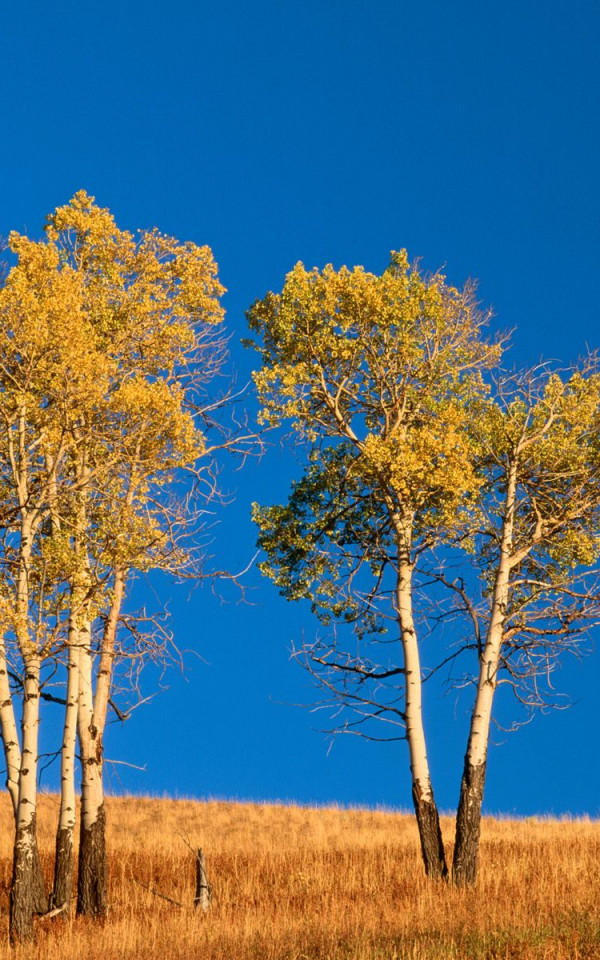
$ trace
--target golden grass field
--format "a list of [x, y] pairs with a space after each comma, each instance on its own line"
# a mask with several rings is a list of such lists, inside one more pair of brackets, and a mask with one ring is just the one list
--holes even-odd
[[[11, 860], [12, 820], [7, 798], [1, 803], [0, 896], [0, 958], [41, 958], [52, 960], [277, 960], [442, 960], [486, 958], [490, 960], [580, 960], [600, 957], [600, 823], [583, 820], [484, 820], [480, 878], [475, 890], [463, 891], [427, 881], [422, 872], [416, 831], [411, 816], [389, 812], [141, 798], [114, 798], [107, 801], [111, 913], [103, 925], [76, 918], [38, 920], [36, 946], [10, 951], [7, 940], [7, 913]], [[215, 900], [208, 916], [193, 912], [194, 862], [184, 840], [204, 848]], [[57, 797], [43, 794], [38, 822], [42, 860], [50, 880]], [[145, 884], [185, 905], [181, 909], [154, 895], [139, 884]], [[443, 822], [450, 838], [451, 821]]]

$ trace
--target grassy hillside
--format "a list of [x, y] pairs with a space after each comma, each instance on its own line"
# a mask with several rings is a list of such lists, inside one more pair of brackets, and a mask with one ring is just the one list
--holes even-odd
[[[74, 918], [37, 921], [38, 946], [10, 952], [6, 935], [12, 825], [7, 799], [3, 796], [0, 811], [0, 949], [0, 957], [82, 960], [194, 960], [409, 960], [451, 960], [457, 958], [577, 960], [600, 958], [600, 824], [584, 821], [562, 822], [532, 819], [521, 821], [487, 819], [484, 824], [481, 875], [477, 888], [467, 892], [425, 882], [419, 858], [417, 833], [411, 818], [397, 813], [130, 798], [108, 800], [111, 912], [105, 926]], [[203, 846], [216, 899], [208, 917], [193, 911], [194, 864], [186, 843]], [[42, 860], [50, 880], [57, 797], [43, 796], [39, 826]], [[146, 886], [181, 903], [179, 908], [151, 893]], [[443, 824], [450, 837], [450, 822]]]

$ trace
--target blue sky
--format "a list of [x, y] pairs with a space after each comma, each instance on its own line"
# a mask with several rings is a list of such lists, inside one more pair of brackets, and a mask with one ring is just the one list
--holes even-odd
[[[590, 1], [407, 3], [402, 0], [258, 0], [143, 2], [34, 0], [5, 8], [0, 25], [0, 54], [3, 65], [0, 200], [0, 235], [15, 229], [38, 234], [45, 214], [83, 187], [112, 210], [122, 228], [152, 227], [211, 246], [220, 265], [234, 365], [243, 384], [255, 358], [239, 346], [247, 306], [269, 289], [278, 289], [291, 265], [358, 264], [381, 272], [390, 250], [404, 246], [432, 269], [443, 265], [452, 283], [476, 276], [482, 301], [493, 307], [499, 327], [514, 330], [512, 358], [518, 363], [549, 357], [567, 360], [599, 342], [598, 256], [600, 248], [598, 5]], [[246, 603], [222, 603], [208, 589], [171, 591], [172, 624], [180, 647], [197, 650], [185, 677], [174, 673], [162, 680], [169, 686], [109, 738], [109, 757], [146, 766], [145, 773], [118, 765], [108, 776], [113, 790], [410, 806], [405, 744], [379, 745], [342, 737], [327, 755], [326, 718], [287, 704], [311, 701], [307, 679], [289, 659], [289, 647], [317, 629], [306, 609], [281, 601], [272, 585], [251, 572]], [[541, 717], [514, 735], [498, 733], [490, 759], [485, 807], [490, 811], [600, 813], [597, 687], [600, 661], [597, 656], [565, 666], [557, 681], [576, 701], [570, 710]], [[220, 564], [241, 569], [255, 552], [248, 503], [283, 500], [298, 463], [277, 447], [245, 471], [223, 476], [236, 502], [220, 514], [213, 547]], [[435, 788], [441, 807], [451, 810], [457, 799], [467, 723], [468, 698], [432, 693], [425, 704]], [[151, 693], [157, 680], [148, 673], [144, 691]], [[583, 765], [588, 772], [581, 780], [571, 775]], [[175, 738], [164, 736], [165, 718]]]

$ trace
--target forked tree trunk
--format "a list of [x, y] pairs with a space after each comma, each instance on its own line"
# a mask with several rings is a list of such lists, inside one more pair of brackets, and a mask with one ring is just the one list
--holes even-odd
[[405, 680], [405, 712], [406, 736], [409, 748], [412, 783], [412, 796], [419, 833], [422, 856], [426, 874], [435, 878], [447, 878], [448, 872], [438, 812], [433, 793], [428, 762], [422, 712], [422, 682], [419, 651], [412, 609], [412, 565], [410, 561], [410, 530], [401, 528], [398, 544], [399, 550], [398, 576], [396, 590], [396, 603], [404, 658]]
[[456, 823], [456, 830], [452, 872], [453, 880], [458, 886], [474, 884], [477, 878], [482, 808], [486, 771], [487, 753], [494, 695], [497, 686], [500, 657], [509, 592], [517, 474], [514, 462], [507, 478], [505, 512], [502, 529], [499, 561], [492, 599], [489, 625], [484, 648], [480, 657], [478, 683], [464, 764]]
[[59, 819], [56, 838], [54, 877], [51, 905], [55, 909], [64, 905], [68, 909], [73, 896], [73, 845], [76, 816], [75, 773], [75, 750], [76, 746], [80, 659], [79, 654], [79, 630], [76, 623], [77, 610], [71, 616], [69, 631], [67, 698], [61, 754], [61, 789]]

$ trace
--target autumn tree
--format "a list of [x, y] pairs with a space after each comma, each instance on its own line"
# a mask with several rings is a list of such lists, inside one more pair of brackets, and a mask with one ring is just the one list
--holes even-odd
[[214, 452], [205, 434], [209, 425], [206, 385], [221, 368], [225, 355], [220, 298], [222, 292], [211, 250], [148, 231], [137, 237], [118, 229], [110, 212], [100, 209], [82, 192], [48, 218], [47, 242], [58, 251], [63, 269], [70, 268], [81, 278], [81, 308], [104, 375], [102, 398], [86, 409], [74, 410], [72, 477], [83, 536], [78, 576], [84, 580], [91, 605], [78, 647], [79, 667], [78, 724], [82, 774], [81, 835], [79, 853], [78, 912], [101, 915], [106, 909], [106, 861], [102, 783], [103, 739], [114, 664], [120, 650], [117, 635], [127, 583], [132, 570], [160, 569], [180, 573], [196, 561], [183, 544], [186, 532], [194, 525], [194, 511], [181, 484], [182, 471], [192, 477], [197, 490], [207, 476]]
[[[3, 633], [0, 660], [0, 723], [7, 768], [7, 784], [15, 812], [16, 830], [10, 916], [12, 939], [28, 939], [32, 933], [32, 913], [45, 911], [46, 902], [37, 853], [36, 810], [39, 710], [45, 664], [59, 651], [66, 615], [63, 574], [55, 574], [50, 539], [46, 534], [57, 485], [67, 454], [69, 440], [60, 415], [63, 403], [71, 388], [71, 371], [77, 368], [78, 321], [76, 288], [71, 273], [60, 271], [56, 252], [13, 235], [10, 248], [19, 261], [9, 273], [0, 292], [0, 464], [3, 501], [0, 588]], [[20, 693], [20, 711], [16, 707], [10, 684], [11, 677]]]
[[452, 288], [441, 274], [423, 275], [403, 251], [392, 255], [390, 266], [380, 277], [359, 268], [307, 270], [299, 263], [287, 277], [281, 294], [270, 293], [249, 310], [249, 326], [261, 339], [262, 369], [255, 376], [264, 423], [275, 426], [291, 420], [293, 431], [307, 449], [309, 465], [285, 506], [256, 508], [261, 544], [268, 554], [263, 570], [289, 599], [308, 598], [326, 623], [339, 618], [354, 621], [361, 637], [383, 630], [391, 617], [397, 625], [402, 659], [393, 667], [335, 649], [315, 659], [341, 676], [347, 701], [378, 710], [379, 705], [363, 693], [365, 682], [379, 683], [392, 675], [402, 683], [400, 704], [387, 702], [378, 714], [401, 721], [409, 749], [414, 803], [426, 873], [445, 877], [447, 869], [428, 763], [422, 711], [422, 673], [413, 604], [414, 572], [419, 558], [441, 541], [461, 537], [481, 484], [474, 470], [475, 448], [462, 426], [470, 407], [486, 395], [480, 372], [496, 362], [500, 350], [482, 335], [486, 317], [477, 307], [472, 286]]
[[600, 462], [599, 458], [600, 378], [594, 357], [562, 375], [547, 366], [503, 378], [496, 383], [489, 403], [467, 427], [476, 438], [483, 455], [476, 469], [482, 481], [478, 520], [472, 543], [479, 582], [479, 596], [471, 590], [472, 578], [447, 583], [460, 589], [464, 609], [476, 627], [478, 666], [474, 679], [476, 689], [460, 792], [452, 875], [459, 885], [476, 881], [481, 813], [490, 729], [495, 693], [500, 683], [508, 685], [527, 708], [542, 706], [549, 700], [544, 684], [561, 654], [574, 648], [594, 624], [600, 622]]
[[[18, 258], [2, 292], [9, 340], [23, 370], [21, 334], [25, 328], [50, 332], [32, 364], [37, 406], [28, 404], [41, 422], [32, 438], [39, 477], [26, 462], [27, 488], [20, 511], [28, 524], [29, 508], [35, 508], [36, 555], [56, 596], [53, 607], [37, 605], [29, 614], [43, 628], [44, 644], [16, 639], [26, 666], [23, 714], [28, 756], [35, 758], [27, 764], [28, 792], [20, 805], [29, 818], [17, 834], [17, 851], [34, 829], [35, 772], [39, 694], [38, 663], [40, 655], [66, 660], [68, 674], [61, 764], [61, 796], [53, 901], [57, 906], [70, 900], [75, 802], [74, 777], [75, 727], [79, 738], [82, 783], [81, 830], [79, 849], [78, 912], [100, 916], [106, 911], [106, 856], [102, 778], [104, 731], [116, 660], [127, 651], [118, 631], [128, 619], [122, 609], [132, 572], [159, 569], [182, 577], [200, 574], [201, 550], [198, 541], [198, 504], [214, 493], [213, 461], [218, 448], [244, 449], [248, 438], [223, 434], [209, 438], [219, 400], [207, 396], [208, 385], [222, 367], [226, 354], [219, 298], [222, 292], [211, 250], [148, 231], [136, 236], [118, 229], [112, 216], [82, 191], [48, 218], [45, 238], [37, 243], [12, 234], [10, 247]], [[20, 453], [12, 466], [10, 442], [22, 435], [17, 404], [7, 441], [6, 478], [15, 488], [18, 508]], [[24, 898], [12, 925], [18, 940], [31, 936], [32, 899]], [[14, 751], [9, 714], [2, 726], [5, 751]], [[19, 881], [24, 869], [15, 867], [14, 902], [29, 882]], [[14, 606], [26, 607], [21, 587], [15, 587]], [[144, 652], [142, 632], [136, 631], [136, 656]], [[34, 582], [27, 572], [20, 577], [26, 584]], [[11, 772], [17, 759], [10, 754]], [[19, 541], [29, 542], [27, 530]]]

